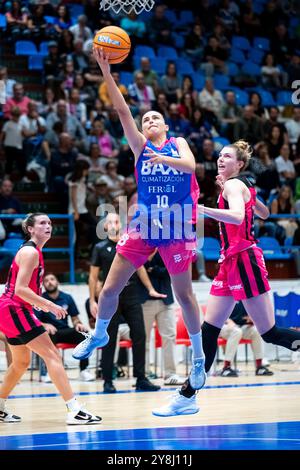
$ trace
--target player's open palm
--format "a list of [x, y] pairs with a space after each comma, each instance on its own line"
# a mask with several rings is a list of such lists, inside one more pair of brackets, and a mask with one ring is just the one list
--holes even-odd
[[49, 306], [49, 311], [53, 314], [54, 314], [57, 319], [62, 319], [66, 317], [67, 313], [67, 311], [62, 307], [53, 303], [52, 302], [50, 308]]
[[164, 294], [157, 292], [154, 288], [150, 290], [149, 291], [149, 296], [153, 298], [165, 298], [168, 296]]

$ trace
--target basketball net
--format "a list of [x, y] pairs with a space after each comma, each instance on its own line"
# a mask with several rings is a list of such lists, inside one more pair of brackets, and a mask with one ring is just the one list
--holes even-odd
[[155, 1], [153, 0], [100, 0], [100, 10], [106, 11], [111, 9], [117, 14], [121, 12], [121, 10], [127, 14], [131, 13], [133, 10], [136, 14], [140, 14], [143, 11], [149, 11], [153, 8]]

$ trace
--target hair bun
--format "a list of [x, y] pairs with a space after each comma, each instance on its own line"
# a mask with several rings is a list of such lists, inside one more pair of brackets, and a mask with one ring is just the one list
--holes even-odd
[[239, 140], [235, 142], [234, 143], [233, 145], [238, 148], [241, 152], [245, 153], [247, 157], [247, 159], [250, 159], [253, 151], [251, 147], [247, 141], [243, 140]]

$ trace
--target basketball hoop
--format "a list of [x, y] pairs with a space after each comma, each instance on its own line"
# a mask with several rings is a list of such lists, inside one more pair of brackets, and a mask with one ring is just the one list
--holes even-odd
[[100, 10], [106, 11], [111, 9], [117, 14], [122, 11], [127, 14], [131, 13], [133, 10], [136, 14], [140, 14], [143, 11], [149, 11], [153, 8], [155, 1], [153, 0], [100, 0]]

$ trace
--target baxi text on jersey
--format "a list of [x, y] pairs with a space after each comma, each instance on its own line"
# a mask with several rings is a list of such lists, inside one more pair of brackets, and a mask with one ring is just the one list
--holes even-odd
[[144, 175], [157, 175], [155, 174], [168, 175], [172, 174], [175, 175], [181, 175], [184, 173], [179, 171], [174, 168], [169, 167], [166, 167], [162, 164], [161, 163], [153, 165], [149, 162], [147, 161], [143, 161], [142, 163], [141, 174]]

